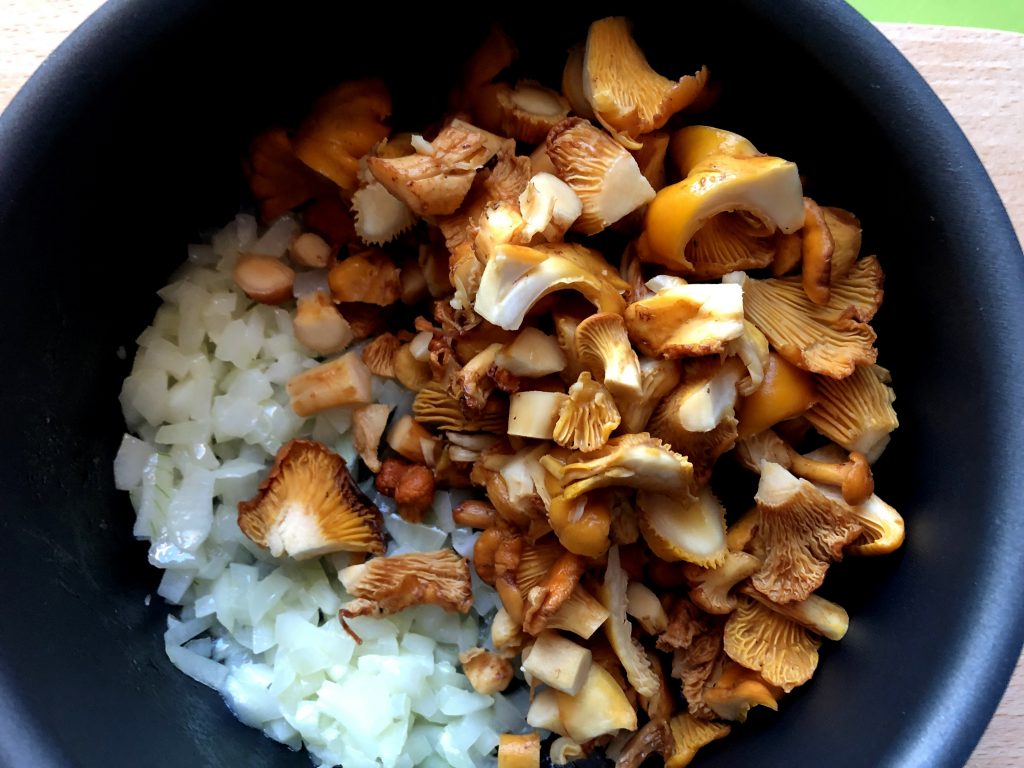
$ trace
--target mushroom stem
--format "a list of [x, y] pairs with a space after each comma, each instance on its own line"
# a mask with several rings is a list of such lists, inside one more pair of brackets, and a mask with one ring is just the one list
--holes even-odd
[[856, 451], [850, 453], [848, 462], [841, 464], [828, 463], [806, 458], [790, 448], [791, 472], [810, 481], [841, 487], [844, 501], [853, 506], [863, 503], [872, 495], [874, 488], [872, 471], [864, 454]]

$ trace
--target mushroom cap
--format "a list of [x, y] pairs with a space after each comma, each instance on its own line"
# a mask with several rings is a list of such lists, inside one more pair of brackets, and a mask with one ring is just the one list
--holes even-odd
[[572, 188], [580, 200], [583, 211], [573, 226], [575, 230], [588, 235], [597, 233], [654, 199], [655, 191], [642, 173], [635, 159], [619, 144], [586, 120], [578, 117], [570, 117], [552, 128], [546, 139], [547, 153], [560, 178]]
[[823, 376], [816, 379], [818, 395], [817, 402], [805, 415], [817, 431], [848, 450], [862, 453], [873, 463], [888, 443], [890, 433], [898, 427], [898, 419], [892, 404], [895, 398], [894, 391], [888, 385], [888, 372], [877, 365], [858, 366], [847, 378], [838, 380]]
[[767, 682], [788, 692], [810, 679], [817, 665], [819, 641], [800, 625], [745, 596], [739, 600], [737, 608], [726, 621], [723, 645], [726, 654], [740, 665], [760, 673]]
[[417, 393], [413, 403], [413, 415], [418, 423], [451, 432], [490, 432], [499, 434], [507, 427], [508, 413], [508, 403], [504, 398], [496, 397], [489, 398], [482, 411], [471, 416], [467, 416], [456, 399], [438, 382], [428, 382]]
[[628, 287], [599, 255], [582, 247], [563, 243], [557, 248], [527, 247], [507, 244], [498, 246], [484, 268], [474, 302], [475, 312], [493, 324], [508, 330], [517, 330], [522, 324], [528, 311], [536, 302], [553, 291], [571, 289], [579, 292], [600, 311], [621, 313], [626, 303], [620, 294]]
[[728, 662], [713, 686], [707, 688], [704, 695], [706, 704], [717, 716], [727, 720], [745, 722], [749, 710], [754, 706], [765, 706], [775, 711], [778, 707], [777, 701], [783, 693], [779, 689], [766, 683], [758, 673], [733, 662]]
[[828, 497], [808, 481], [797, 478], [781, 466], [772, 462], [765, 462], [762, 466], [760, 483], [755, 498], [760, 515], [752, 546], [765, 552], [762, 568], [752, 578], [753, 586], [774, 602], [783, 603], [804, 600], [820, 586], [831, 562], [841, 560], [844, 547], [857, 539], [863, 532], [863, 527], [847, 506]]
[[688, 713], [682, 713], [673, 717], [669, 722], [672, 733], [674, 745], [673, 753], [665, 762], [665, 768], [684, 768], [689, 765], [700, 748], [716, 740], [723, 738], [729, 734], [731, 730], [730, 726], [726, 724], [699, 719]]
[[877, 259], [866, 257], [858, 260], [843, 278], [832, 284], [828, 303], [818, 306], [806, 298], [800, 276], [746, 281], [744, 286], [746, 315], [765, 335], [781, 356], [800, 368], [839, 379], [852, 375], [857, 367], [874, 363], [878, 353], [873, 346], [877, 335], [868, 324], [881, 304], [883, 275]]
[[666, 281], [650, 281], [647, 285], [656, 291], [655, 295], [629, 304], [625, 309], [624, 318], [630, 339], [644, 354], [653, 357], [671, 358], [717, 354], [724, 350], [728, 342], [742, 335], [744, 316], [744, 292], [742, 286], [731, 284], [683, 284]]
[[682, 271], [686, 274], [700, 280], [716, 279], [734, 271], [763, 268], [771, 264], [776, 254], [775, 228], [745, 211], [726, 211], [710, 217], [692, 237], [686, 245], [684, 251], [685, 260], [692, 266]]
[[637, 137], [662, 127], [671, 116], [694, 101], [705, 85], [708, 75], [707, 67], [703, 67], [692, 76], [685, 76], [677, 82], [668, 79], [653, 71], [631, 34], [628, 21], [622, 17], [609, 17], [592, 23], [588, 33], [583, 62], [582, 80], [584, 93], [598, 120], [631, 150], [639, 148]]
[[356, 234], [367, 245], [382, 245], [393, 240], [411, 228], [416, 222], [415, 215], [404, 202], [389, 192], [380, 182], [375, 180], [358, 188], [351, 199]]
[[528, 144], [537, 144], [543, 141], [550, 130], [558, 123], [569, 116], [571, 105], [561, 94], [534, 81], [519, 80], [514, 87], [503, 86], [496, 91], [497, 108], [500, 115], [500, 127], [503, 134]]
[[592, 379], [590, 373], [583, 371], [576, 382], [569, 388], [567, 400], [562, 403], [552, 437], [559, 445], [588, 453], [599, 449], [606, 444], [611, 434], [620, 424], [620, 415], [612, 396], [602, 384]]
[[752, 143], [741, 135], [722, 129], [704, 125], [693, 125], [684, 127], [674, 132], [671, 137], [669, 150], [670, 156], [680, 176], [684, 178], [699, 164], [716, 155], [725, 155], [733, 157], [752, 157], [762, 155]]
[[583, 320], [576, 329], [575, 340], [578, 360], [616, 396], [639, 396], [642, 390], [641, 375], [638, 358], [630, 343], [621, 314], [606, 312], [592, 314]]
[[684, 572], [692, 587], [689, 593], [691, 601], [709, 613], [723, 615], [730, 613], [736, 606], [736, 597], [730, 593], [735, 586], [755, 573], [761, 566], [761, 560], [749, 553], [728, 551], [721, 564], [712, 568], [704, 568], [691, 564], [686, 566]]
[[637, 495], [638, 520], [641, 532], [653, 552], [663, 560], [672, 561], [683, 560], [706, 567], [714, 567], [722, 563], [726, 555], [726, 540], [725, 509], [707, 486], [701, 491], [696, 500], [688, 504], [681, 504], [675, 499], [666, 495], [642, 490]]
[[641, 376], [641, 392], [639, 397], [626, 396], [620, 397], [620, 410], [624, 430], [629, 433], [647, 432], [647, 426], [654, 411], [663, 398], [677, 386], [681, 378], [681, 366], [677, 360], [642, 357], [639, 361]]
[[308, 559], [332, 552], [349, 551], [382, 554], [385, 550], [382, 514], [357, 487], [348, 471], [344, 459], [321, 444], [310, 440], [295, 439], [285, 444], [278, 452], [273, 466], [253, 498], [238, 504], [238, 526], [246, 536], [276, 557], [287, 555], [297, 559]]
[[351, 566], [339, 572], [338, 577], [347, 592], [356, 598], [342, 607], [340, 613], [345, 618], [366, 615], [382, 616], [393, 614], [413, 605], [431, 604], [440, 606], [448, 611], [468, 612], [472, 604], [472, 592], [468, 561], [450, 549], [373, 558], [365, 563]]

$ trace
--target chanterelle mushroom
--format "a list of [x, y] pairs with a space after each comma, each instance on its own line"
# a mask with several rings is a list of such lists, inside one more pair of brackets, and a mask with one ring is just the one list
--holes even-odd
[[611, 434], [618, 426], [620, 422], [619, 412], [611, 395], [602, 384], [594, 380], [588, 372], [583, 371], [576, 383], [569, 388], [568, 397], [562, 404], [553, 431], [553, 439], [560, 445], [579, 451], [588, 452], [597, 450], [606, 444]]
[[245, 167], [246, 177], [254, 198], [259, 201], [261, 217], [264, 221], [271, 221], [292, 209], [321, 194], [331, 194], [332, 183], [312, 170], [295, 156], [292, 143], [283, 127], [267, 130], [256, 137], [250, 146], [248, 160]]
[[611, 645], [623, 666], [629, 682], [642, 697], [654, 697], [658, 692], [660, 683], [656, 674], [652, 671], [650, 659], [646, 656], [641, 645], [632, 636], [632, 626], [627, 617], [627, 593], [628, 579], [620, 564], [618, 546], [610, 548], [604, 579], [598, 594], [609, 614], [603, 628]]
[[679, 131], [672, 139], [672, 154], [684, 179], [659, 191], [648, 207], [640, 247], [641, 257], [676, 269], [693, 270], [695, 266], [686, 259], [686, 249], [692, 238], [716, 215], [733, 211], [744, 211], [763, 223], [765, 234], [776, 231], [793, 232], [802, 226], [804, 219], [802, 188], [795, 164], [779, 158], [759, 154], [747, 140], [734, 134], [705, 126], [690, 126]]
[[729, 734], [731, 729], [729, 725], [699, 719], [688, 713], [683, 713], [673, 717], [669, 722], [673, 738], [673, 749], [672, 754], [665, 762], [665, 768], [684, 768], [690, 764], [700, 748], [718, 739], [723, 738]]
[[850, 451], [862, 452], [873, 463], [888, 444], [890, 433], [898, 427], [898, 420], [892, 404], [896, 396], [890, 387], [888, 371], [878, 366], [858, 366], [849, 377], [839, 380], [823, 377], [817, 379], [818, 402], [806, 413], [807, 419], [819, 432]]
[[766, 552], [762, 568], [751, 578], [754, 587], [778, 604], [805, 599], [820, 586], [830, 563], [842, 559], [843, 547], [859, 538], [864, 528], [847, 506], [827, 497], [811, 483], [797, 478], [781, 466], [772, 462], [764, 462], [756, 499], [760, 516], [754, 541]]
[[744, 310], [744, 299], [742, 287], [732, 284], [687, 284], [680, 279], [657, 278], [646, 285], [656, 292], [653, 296], [632, 303], [625, 310], [624, 317], [629, 337], [643, 353], [652, 357], [672, 358], [713, 354], [723, 351], [729, 341], [743, 334]]
[[781, 356], [800, 368], [839, 379], [849, 376], [860, 366], [874, 363], [878, 354], [873, 346], [877, 335], [868, 324], [881, 304], [883, 275], [877, 259], [866, 257], [858, 260], [846, 276], [832, 284], [827, 303], [820, 306], [811, 302], [804, 292], [800, 276], [761, 280], [747, 280], [743, 283], [745, 316], [762, 331]]
[[546, 138], [547, 151], [559, 177], [571, 187], [581, 201], [582, 213], [574, 225], [575, 229], [585, 234], [596, 234], [656, 197], [654, 189], [643, 175], [635, 159], [620, 145], [583, 118], [573, 117], [563, 121], [553, 128]]
[[691, 76], [685, 76], [675, 83], [652, 70], [630, 32], [628, 21], [621, 17], [609, 17], [592, 23], [589, 29], [583, 63], [582, 81], [584, 93], [598, 120], [628, 148], [637, 150], [642, 144], [638, 138], [665, 125], [670, 117], [693, 102], [705, 85], [708, 75], [706, 66]]
[[472, 186], [477, 171], [496, 154], [504, 140], [481, 129], [459, 120], [454, 120], [429, 144], [430, 154], [414, 154], [397, 158], [369, 157], [367, 161], [369, 170], [388, 191], [403, 202], [417, 215], [426, 216], [451, 214], [457, 210]]
[[642, 388], [639, 360], [631, 346], [621, 315], [614, 313], [596, 313], [583, 320], [576, 329], [575, 340], [578, 360], [606, 387], [613, 397], [624, 398], [640, 396]]
[[342, 619], [365, 615], [380, 616], [391, 615], [414, 605], [429, 604], [438, 605], [449, 611], [468, 612], [472, 604], [472, 592], [468, 562], [452, 550], [433, 551], [374, 558], [365, 563], [348, 567], [339, 572], [338, 576], [347, 592], [356, 598], [343, 606], [340, 611]]
[[676, 499], [667, 495], [642, 491], [637, 496], [640, 530], [651, 549], [661, 559], [669, 561], [683, 560], [707, 567], [714, 567], [720, 564], [726, 556], [726, 532], [724, 508], [709, 489], [705, 488], [700, 493], [696, 500], [682, 504]]
[[809, 634], [803, 627], [749, 598], [740, 598], [736, 611], [731, 614], [725, 624], [724, 648], [729, 657], [743, 666], [756, 671], [768, 682], [788, 692], [810, 679], [817, 665], [819, 641]]
[[344, 460], [321, 444], [310, 440], [294, 439], [279, 450], [269, 474], [260, 485], [256, 497], [238, 504], [238, 524], [243, 533], [260, 546], [267, 548], [275, 557], [288, 556], [300, 560], [340, 551], [384, 553], [383, 517], [358, 488], [348, 471]]

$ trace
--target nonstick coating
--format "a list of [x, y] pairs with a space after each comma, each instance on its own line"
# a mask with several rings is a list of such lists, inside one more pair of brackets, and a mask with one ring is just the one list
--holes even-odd
[[[496, 19], [517, 39], [531, 73], [557, 84], [566, 46], [583, 38], [588, 20], [628, 9], [582, 4], [555, 7], [427, 4], [410, 11], [396, 5], [322, 3], [232, 4], [216, 0], [124, 0], [108, 4], [50, 58], [0, 120], [0, 247], [4, 353], [0, 536], [0, 764], [22, 767], [306, 766], [310, 763], [236, 722], [216, 694], [177, 673], [162, 653], [165, 606], [153, 594], [159, 577], [131, 535], [133, 516], [127, 497], [113, 489], [111, 463], [123, 428], [117, 397], [137, 336], [158, 306], [155, 292], [195, 238], [228, 220], [245, 200], [238, 162], [249, 136], [272, 121], [293, 121], [320, 89], [345, 77], [382, 73], [392, 85], [398, 128], [434, 120], [458, 65]], [[931, 90], [875, 29], [845, 5], [817, 0], [734, 1], [635, 6], [636, 32], [658, 70], [682, 75], [705, 61], [724, 84], [721, 103], [707, 120], [750, 137], [760, 149], [797, 161], [816, 200], [856, 211], [865, 226], [865, 251], [878, 254], [887, 273], [886, 302], [877, 322], [881, 363], [893, 370], [901, 426], [876, 472], [879, 493], [905, 514], [909, 541], [898, 556], [844, 563], [829, 576], [829, 594], [849, 608], [852, 629], [840, 644], [827, 644], [815, 680], [783, 701], [780, 713], [761, 712], [700, 755], [699, 766], [753, 765], [802, 767], [962, 766], [990, 717], [1022, 645], [1022, 471], [1022, 256], [1004, 211], [975, 154]]]

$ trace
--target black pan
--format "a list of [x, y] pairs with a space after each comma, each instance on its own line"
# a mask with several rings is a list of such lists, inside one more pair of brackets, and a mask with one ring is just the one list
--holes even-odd
[[433, 116], [446, 85], [492, 19], [501, 19], [543, 78], [556, 83], [567, 44], [583, 38], [588, 20], [613, 12], [634, 14], [638, 36], [658, 70], [681, 74], [706, 61], [725, 86], [713, 121], [750, 137], [759, 148], [797, 161], [816, 200], [854, 210], [863, 219], [867, 252], [878, 252], [887, 273], [886, 302], [878, 321], [880, 362], [893, 370], [901, 426], [876, 471], [879, 493], [905, 514], [909, 539], [902, 554], [836, 567], [828, 589], [852, 614], [848, 638], [826, 649], [816, 679], [785, 700], [779, 713], [756, 713], [728, 739], [702, 752], [700, 766], [956, 766], [964, 763], [991, 715], [1021, 648], [1024, 606], [1022, 427], [1024, 339], [1024, 261], [996, 192], [963, 135], [920, 77], [871, 25], [842, 3], [817, 0], [740, 0], [636, 6], [426, 5], [310, 3], [234, 4], [217, 0], [119, 0], [103, 7], [46, 62], [0, 119], [0, 256], [2, 260], [3, 460], [0, 464], [0, 606], [0, 763], [19, 767], [306, 766], [309, 762], [236, 722], [216, 695], [173, 670], [163, 653], [164, 605], [144, 602], [159, 580], [131, 535], [132, 513], [127, 497], [113, 489], [111, 463], [123, 427], [116, 395], [130, 364], [116, 355], [147, 325], [158, 302], [154, 292], [184, 255], [184, 244], [228, 220], [244, 201], [238, 160], [248, 137], [271, 121], [292, 120], [321, 88], [346, 77], [382, 72], [393, 84], [398, 124], [421, 125]]

